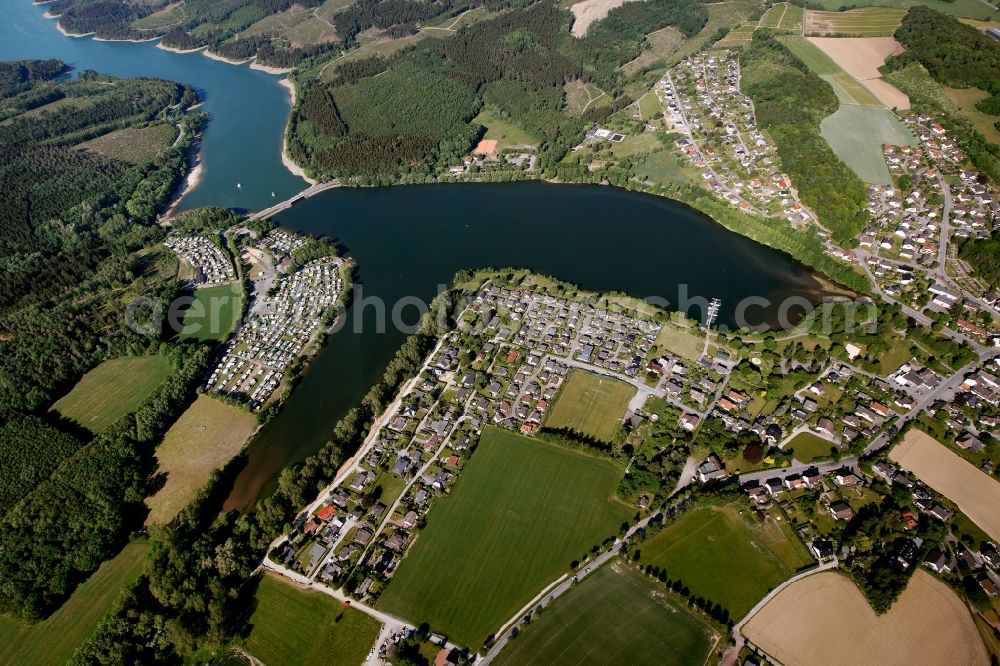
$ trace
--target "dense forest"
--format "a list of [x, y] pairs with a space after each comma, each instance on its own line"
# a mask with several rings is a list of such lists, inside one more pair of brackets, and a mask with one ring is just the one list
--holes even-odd
[[968, 239], [959, 246], [959, 257], [971, 266], [976, 277], [982, 280], [992, 288], [1000, 288], [1000, 237], [996, 235], [987, 240], [980, 240]]
[[802, 201], [817, 213], [823, 226], [830, 230], [835, 240], [842, 245], [849, 245], [868, 221], [866, 187], [856, 174], [837, 157], [820, 133], [820, 121], [838, 109], [838, 101], [831, 87], [811, 71], [772, 35], [762, 31], [756, 31], [750, 45], [743, 50], [740, 57], [743, 73], [744, 92], [753, 100], [758, 123], [775, 141], [783, 167], [798, 188]]
[[[194, 396], [194, 384], [208, 363], [208, 349], [162, 344], [158, 327], [142, 332], [126, 325], [129, 303], [140, 297], [172, 298], [179, 288], [174, 279], [164, 280], [157, 251], [143, 250], [164, 237], [156, 218], [187, 171], [187, 154], [204, 118], [184, 112], [198, 100], [193, 89], [167, 81], [148, 79], [118, 80], [87, 71], [74, 78], [63, 76], [69, 69], [58, 61], [0, 63], [0, 231], [0, 503], [0, 611], [36, 618], [47, 614], [140, 526], [155, 440]], [[167, 354], [174, 368], [170, 376], [139, 409], [96, 437], [46, 411], [86, 371], [107, 358], [153, 352]], [[184, 137], [153, 155], [107, 157], [97, 146], [81, 150], [80, 143], [117, 132], [136, 131], [163, 124], [183, 126]]]

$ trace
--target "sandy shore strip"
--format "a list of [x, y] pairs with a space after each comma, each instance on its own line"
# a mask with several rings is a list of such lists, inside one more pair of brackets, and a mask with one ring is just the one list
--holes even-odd
[[95, 36], [96, 32], [82, 33], [72, 33], [65, 30], [59, 21], [57, 16], [53, 16], [49, 18], [53, 18], [56, 19], [56, 26], [58, 31], [64, 36], [72, 38], [83, 38]]
[[206, 50], [209, 47], [205, 46], [192, 49], [182, 49], [168, 46], [164, 45], [161, 40], [155, 47], [157, 48], [174, 53], [183, 54], [195, 53]]
[[233, 65], [242, 65], [253, 60], [253, 58], [249, 58], [239, 61], [227, 58], [218, 54], [213, 53], [206, 48], [206, 50], [202, 51], [202, 55], [212, 59]]
[[[290, 112], [282, 138], [281, 149], [281, 158], [284, 165], [291, 173], [305, 180], [311, 185], [315, 185], [319, 182], [308, 176], [303, 168], [295, 162], [288, 153], [287, 148], [287, 142], [285, 141], [291, 122], [291, 114]], [[277, 82], [289, 91], [292, 111], [294, 110], [297, 97], [297, 93], [294, 85], [288, 78], [284, 78]]]
[[118, 42], [139, 43], [143, 43], [155, 41], [162, 39], [160, 36], [153, 36], [153, 37], [138, 39], [140, 38], [128, 39], [112, 39], [108, 38], [94, 37], [94, 41], [105, 42]]
[[200, 152], [195, 158], [196, 162], [183, 181], [178, 191], [169, 204], [168, 208], [160, 217], [160, 223], [165, 224], [172, 218], [178, 206], [186, 196], [198, 186], [204, 175], [204, 166], [200, 159]]
[[[289, 74], [293, 71], [292, 68], [280, 68], [259, 64], [254, 57], [253, 61], [250, 65], [250, 69], [256, 70], [275, 75], [284, 75]], [[293, 106], [294, 104], [294, 89], [293, 91]]]

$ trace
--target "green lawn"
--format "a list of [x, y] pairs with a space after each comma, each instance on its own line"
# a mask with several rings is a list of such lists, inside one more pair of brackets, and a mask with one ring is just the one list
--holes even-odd
[[808, 463], [818, 459], [831, 457], [831, 449], [836, 448], [836, 445], [827, 440], [808, 432], [803, 432], [796, 435], [785, 447], [787, 450], [793, 450], [795, 459], [804, 463]]
[[833, 60], [820, 49], [803, 37], [798, 35], [792, 36], [779, 36], [779, 40], [814, 73], [821, 76], [836, 74], [843, 71]]
[[481, 125], [487, 128], [485, 139], [498, 139], [498, 150], [514, 146], [537, 146], [539, 140], [532, 136], [520, 127], [501, 117], [490, 108], [486, 107], [472, 120], [473, 124]]
[[437, 502], [427, 516], [428, 522], [378, 602], [379, 608], [414, 622], [429, 622], [432, 630], [443, 633], [458, 644], [476, 648], [547, 585], [569, 570], [569, 564], [611, 535], [632, 515], [632, 510], [613, 497], [622, 471], [608, 461], [499, 429], [487, 428], [451, 493]]
[[509, 644], [493, 663], [502, 666], [605, 664], [700, 666], [705, 663], [718, 635], [710, 626], [664, 592], [661, 584], [652, 582], [629, 564], [616, 559], [585, 578], [583, 582], [546, 609]]
[[237, 319], [242, 313], [242, 294], [238, 284], [230, 284], [200, 288], [194, 293], [195, 301], [185, 313], [182, 324], [184, 329], [178, 334], [180, 339], [194, 338], [201, 341], [214, 340], [225, 340], [234, 328]]
[[83, 376], [68, 394], [56, 402], [52, 408], [65, 417], [73, 420], [94, 432], [101, 432], [125, 415], [134, 411], [164, 381], [171, 371], [170, 361], [160, 354], [140, 357], [126, 357], [105, 361]]
[[86, 581], [77, 588], [66, 602], [53, 614], [39, 623], [31, 624], [0, 615], [0, 663], [27, 666], [61, 665], [67, 662], [79, 644], [92, 633], [101, 617], [109, 611], [124, 588], [138, 578], [148, 546], [145, 542], [133, 542], [125, 547], [116, 557], [105, 563]]
[[665, 149], [653, 152], [647, 156], [635, 166], [635, 175], [642, 179], [647, 179], [658, 184], [675, 183], [690, 184], [699, 180], [696, 170], [691, 167], [680, 162], [671, 151]]
[[668, 324], [663, 326], [656, 340], [656, 346], [664, 348], [669, 351], [691, 361], [697, 361], [706, 345], [704, 335], [700, 334], [697, 329], [683, 330]]
[[916, 145], [915, 139], [906, 127], [889, 111], [883, 108], [872, 108], [842, 104], [838, 111], [823, 120], [821, 124], [821, 133], [834, 151], [864, 182], [891, 185], [892, 181], [882, 151], [882, 144], [905, 145]]
[[252, 629], [246, 641], [246, 650], [269, 666], [345, 665], [354, 666], [363, 662], [376, 641], [380, 628], [380, 622], [360, 612], [345, 607], [334, 598], [317, 591], [300, 589], [269, 574], [262, 579], [256, 597], [257, 606], [250, 620]]
[[545, 425], [550, 428], [566, 428], [606, 442], [611, 442], [625, 415], [629, 402], [637, 391], [634, 387], [618, 380], [579, 370], [572, 370], [551, 409]]
[[785, 580], [797, 569], [812, 561], [804, 546], [785, 523], [758, 524], [751, 516], [744, 501], [720, 507], [700, 507], [689, 511], [641, 545], [641, 562], [665, 569], [669, 578], [681, 580], [695, 596], [701, 596], [728, 609], [733, 620], [740, 618], [772, 589]]

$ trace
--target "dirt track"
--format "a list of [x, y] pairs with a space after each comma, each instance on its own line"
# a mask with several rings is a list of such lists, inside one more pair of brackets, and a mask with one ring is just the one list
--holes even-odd
[[840, 664], [879, 664], [884, 665], [941, 664], [986, 665], [988, 657], [972, 618], [960, 599], [943, 583], [923, 570], [915, 572], [907, 588], [888, 613], [877, 617], [851, 580], [839, 573], [824, 572], [797, 581], [781, 592], [744, 626], [743, 635], [786, 666]]

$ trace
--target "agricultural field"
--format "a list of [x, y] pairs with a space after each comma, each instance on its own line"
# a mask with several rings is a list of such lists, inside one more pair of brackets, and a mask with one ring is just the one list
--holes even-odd
[[788, 36], [780, 39], [809, 69], [829, 83], [842, 104], [882, 107], [881, 102], [859, 81], [841, 68], [833, 59], [811, 41], [799, 36]]
[[102, 432], [125, 415], [134, 411], [155, 391], [171, 372], [170, 360], [160, 355], [126, 357], [105, 361], [83, 376], [68, 394], [54, 403], [52, 409], [96, 433]]
[[718, 48], [730, 48], [749, 45], [752, 40], [754, 32], [757, 26], [757, 22], [753, 21], [749, 21], [734, 28], [724, 37], [714, 44]]
[[761, 18], [757, 27], [768, 28], [774, 30], [788, 31], [796, 33], [801, 33], [804, 12], [803, 8], [786, 2], [781, 3], [776, 3], [769, 8]]
[[956, 594], [926, 571], [917, 570], [901, 596], [887, 613], [877, 616], [852, 581], [836, 572], [822, 572], [799, 580], [780, 592], [743, 627], [743, 633], [755, 644], [782, 663], [820, 664], [846, 663], [887, 664], [961, 664], [983, 666], [990, 663], [970, 613]]
[[636, 389], [630, 385], [618, 380], [579, 370], [571, 370], [568, 378], [557, 396], [546, 421], [546, 427], [557, 429], [566, 428], [605, 442], [612, 442], [624, 418], [629, 402], [636, 393]]
[[454, 642], [476, 648], [548, 584], [569, 571], [570, 563], [616, 532], [634, 511], [614, 497], [622, 471], [609, 461], [499, 429], [487, 428], [451, 493], [438, 501], [427, 516], [427, 523], [378, 602], [379, 609], [419, 622], [428, 621], [433, 631], [444, 633]]
[[837, 112], [821, 121], [821, 134], [834, 151], [864, 182], [891, 185], [892, 181], [881, 148], [882, 144], [905, 145], [916, 145], [916, 141], [906, 126], [891, 112], [883, 108], [875, 108], [852, 105], [842, 105]]
[[889, 109], [908, 109], [910, 105], [909, 98], [901, 91], [883, 79], [879, 69], [885, 62], [888, 56], [902, 52], [903, 48], [893, 37], [837, 38], [810, 37], [808, 41], [822, 51], [850, 76], [857, 80], [883, 105]]
[[[943, 13], [956, 16], [984, 20], [1000, 20], [1000, 12], [990, 6], [982, 0], [863, 0], [867, 11], [873, 11], [877, 8], [894, 8], [904, 10], [914, 6], [922, 5]], [[833, 13], [838, 12], [844, 5], [844, 0], [812, 0], [811, 5]], [[865, 10], [851, 10], [856, 12]]]
[[78, 145], [77, 148], [98, 153], [107, 157], [135, 164], [140, 164], [152, 161], [172, 144], [177, 135], [177, 129], [171, 124], [156, 124], [147, 127], [139, 128], [125, 128], [117, 130]]
[[170, 522], [209, 479], [212, 472], [222, 467], [234, 456], [238, 454], [257, 426], [256, 418], [251, 413], [202, 394], [177, 420], [166, 433], [156, 452], [158, 467], [157, 474], [166, 474], [166, 481], [162, 488], [146, 501], [150, 510], [146, 524]]
[[99, 569], [80, 585], [60, 608], [44, 620], [33, 624], [0, 615], [0, 663], [24, 666], [55, 666], [67, 663], [79, 644], [91, 634], [102, 617], [109, 612], [123, 590], [138, 578], [148, 547], [146, 542], [134, 542], [125, 546], [117, 556], [101, 565]]
[[837, 11], [818, 11], [810, 9], [805, 12], [804, 34], [809, 35], [855, 37], [870, 37], [891, 36], [900, 23], [907, 10], [902, 9], [875, 7], [867, 7], [843, 12]]
[[661, 584], [655, 583], [624, 561], [616, 559], [586, 577], [584, 581], [550, 606], [492, 661], [499, 666], [523, 666], [595, 663], [642, 665], [672, 664], [679, 666], [702, 666], [719, 637], [712, 627], [664, 592]]
[[245, 643], [245, 650], [268, 666], [323, 666], [332, 665], [355, 666], [364, 662], [379, 635], [380, 623], [369, 616], [344, 606], [328, 595], [312, 590], [304, 590], [268, 574], [262, 578], [256, 596], [256, 608], [250, 620], [252, 629]]
[[785, 445], [784, 449], [793, 451], [795, 459], [804, 463], [809, 463], [821, 459], [827, 459], [831, 457], [831, 449], [837, 448], [835, 444], [812, 433], [807, 432], [803, 432], [798, 434], [789, 442]]
[[682, 581], [694, 596], [700, 596], [725, 607], [734, 619], [740, 618], [771, 590], [792, 575], [795, 570], [812, 562], [806, 549], [787, 524], [770, 521], [761, 524], [751, 517], [745, 503], [737, 502], [720, 507], [709, 506], [692, 509], [641, 545], [641, 562], [665, 569], [669, 578]]
[[486, 127], [485, 139], [498, 139], [498, 150], [518, 146], [537, 146], [539, 142], [537, 138], [533, 137], [520, 127], [502, 117], [492, 109], [486, 106], [476, 117], [471, 120], [472, 124], [478, 124]]
[[182, 330], [178, 335], [179, 339], [196, 339], [200, 341], [216, 340], [220, 341], [228, 338], [242, 312], [243, 307], [241, 290], [239, 284], [228, 284], [199, 288], [194, 293], [195, 301], [184, 314], [182, 322]]
[[904, 438], [903, 442], [892, 449], [889, 457], [903, 468], [913, 473], [923, 482], [955, 503], [963, 513], [995, 540], [1000, 540], [1000, 482], [981, 471], [929, 435], [919, 430], [911, 429]]

